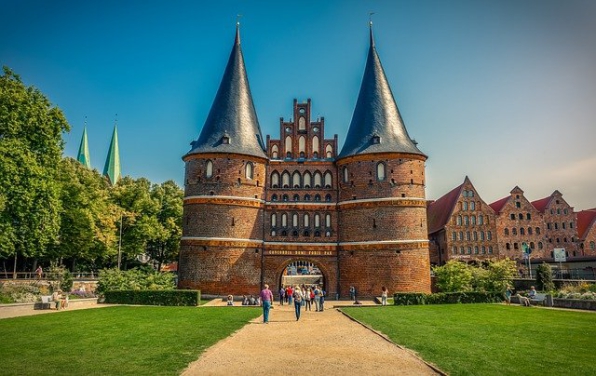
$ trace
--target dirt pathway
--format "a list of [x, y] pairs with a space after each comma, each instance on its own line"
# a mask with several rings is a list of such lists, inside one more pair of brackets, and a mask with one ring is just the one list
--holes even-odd
[[[375, 333], [348, 318], [336, 309], [328, 309], [323, 312], [303, 312], [300, 320], [296, 321], [292, 306], [276, 304], [271, 312], [270, 323], [266, 325], [262, 323], [262, 316], [254, 320], [237, 332], [208, 349], [198, 360], [194, 362], [182, 373], [186, 376], [199, 375], [277, 375], [295, 373], [313, 375], [433, 375], [438, 373], [411, 353], [385, 340]], [[329, 307], [337, 302], [328, 302]]]

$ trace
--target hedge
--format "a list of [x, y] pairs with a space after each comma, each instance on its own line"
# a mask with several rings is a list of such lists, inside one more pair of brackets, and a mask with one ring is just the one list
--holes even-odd
[[394, 293], [394, 305], [414, 305], [437, 304], [477, 303], [492, 303], [501, 302], [505, 299], [503, 293], [499, 292], [472, 292], [461, 292], [439, 293], [430, 294], [420, 293]]
[[201, 294], [199, 290], [123, 290], [115, 291], [113, 290], [104, 292], [105, 299], [105, 303], [116, 304], [152, 305], [165, 306], [198, 306], [200, 303], [200, 296]]

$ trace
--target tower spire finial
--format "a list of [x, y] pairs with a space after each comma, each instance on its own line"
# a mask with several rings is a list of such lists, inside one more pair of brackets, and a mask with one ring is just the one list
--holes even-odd
[[369, 12], [369, 20], [370, 38], [370, 45], [371, 47], [374, 46], [373, 30], [373, 26], [372, 17], [375, 13], [376, 12]]
[[236, 34], [235, 43], [239, 45], [240, 43], [240, 36], [239, 31], [240, 23], [240, 19], [242, 16], [242, 14], [237, 14], [236, 27]]

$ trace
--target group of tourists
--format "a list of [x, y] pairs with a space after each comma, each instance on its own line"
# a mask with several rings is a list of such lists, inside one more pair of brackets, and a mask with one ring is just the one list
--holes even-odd
[[312, 311], [312, 306], [315, 305], [315, 311], [320, 312], [324, 310], [325, 293], [324, 289], [317, 285], [312, 285], [308, 286], [304, 285], [298, 285], [294, 286], [288, 285], [290, 286], [282, 286], [279, 291], [279, 299], [280, 305], [287, 304], [294, 304], [296, 318], [297, 322], [300, 318], [302, 307], [306, 311]]
[[[306, 311], [313, 311], [313, 304], [316, 312], [322, 312], [324, 309], [324, 305], [326, 293], [324, 289], [317, 285], [300, 285], [290, 286], [282, 286], [279, 291], [279, 304], [283, 306], [285, 303], [290, 305], [294, 304], [296, 318], [296, 322], [300, 319], [302, 307]], [[263, 307], [263, 319], [264, 323], [269, 323], [269, 312], [272, 307], [273, 299], [273, 294], [267, 285], [265, 285], [259, 296]]]

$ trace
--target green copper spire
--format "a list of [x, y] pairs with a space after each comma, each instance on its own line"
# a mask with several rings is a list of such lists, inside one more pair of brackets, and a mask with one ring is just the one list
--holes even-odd
[[107, 177], [112, 185], [116, 185], [118, 181], [121, 177], [121, 169], [119, 151], [118, 142], [117, 127], [115, 124], [110, 146], [103, 173], [103, 175]]
[[88, 144], [88, 140], [87, 135], [86, 126], [85, 126], [78, 153], [77, 160], [86, 167], [90, 169], [91, 169], [90, 156]]

